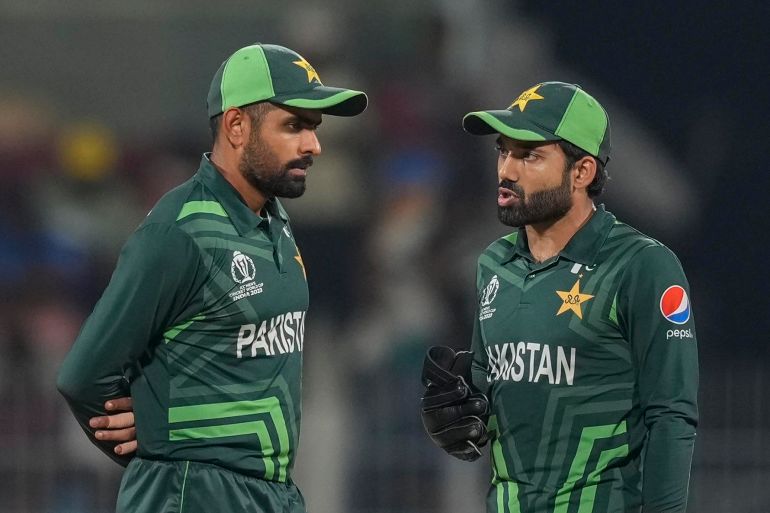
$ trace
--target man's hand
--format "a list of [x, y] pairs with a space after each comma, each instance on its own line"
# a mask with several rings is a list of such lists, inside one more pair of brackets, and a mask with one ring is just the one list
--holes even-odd
[[89, 421], [90, 427], [96, 429], [95, 434], [96, 439], [102, 441], [111, 441], [118, 442], [114, 449], [115, 454], [123, 456], [130, 454], [136, 451], [137, 447], [135, 423], [131, 397], [123, 397], [109, 400], [105, 404], [105, 410], [108, 412], [116, 412], [112, 414], [104, 416], [92, 417]]
[[480, 447], [487, 443], [488, 439], [486, 421], [489, 415], [489, 405], [486, 396], [471, 389], [470, 380], [472, 352], [454, 352], [450, 347], [436, 346], [430, 348], [426, 356], [423, 369], [423, 384], [427, 387], [422, 399], [422, 418], [425, 429], [436, 444], [453, 456], [466, 461], [472, 461], [481, 456]]

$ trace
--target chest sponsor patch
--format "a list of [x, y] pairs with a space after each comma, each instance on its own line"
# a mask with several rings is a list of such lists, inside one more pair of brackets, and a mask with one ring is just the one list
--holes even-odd
[[662, 295], [660, 301], [660, 310], [663, 316], [672, 323], [681, 325], [689, 322], [691, 311], [690, 304], [688, 296], [684, 288], [678, 285], [672, 285], [665, 290]]

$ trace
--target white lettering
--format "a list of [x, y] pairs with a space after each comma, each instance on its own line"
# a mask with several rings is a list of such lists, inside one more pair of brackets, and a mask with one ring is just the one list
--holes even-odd
[[242, 358], [244, 350], [250, 346], [251, 357], [256, 357], [261, 349], [265, 356], [274, 356], [302, 351], [304, 339], [305, 312], [288, 312], [262, 322], [257, 330], [256, 324], [246, 324], [241, 326], [236, 344], [236, 358]]
[[[488, 372], [487, 377], [487, 381], [490, 382], [499, 378], [500, 374], [498, 366], [497, 367], [498, 358], [493, 357], [492, 351], [491, 347], [487, 346], [486, 351], [490, 368], [489, 374]], [[497, 345], [493, 347], [497, 349]]]
[[524, 341], [516, 343], [512, 342], [485, 347], [488, 361], [487, 381], [511, 381], [518, 382], [525, 380], [531, 383], [538, 383], [542, 379], [553, 385], [558, 385], [564, 383], [569, 386], [573, 386], [576, 369], [576, 349]]
[[243, 347], [248, 345], [253, 342], [254, 334], [256, 330], [256, 326], [253, 324], [248, 324], [246, 325], [242, 325], [238, 337], [237, 344], [236, 348], [237, 358], [242, 358], [242, 351]]
[[571, 386], [573, 384], [575, 369], [575, 364], [576, 348], [570, 348], [570, 359], [569, 364], [563, 347], [557, 345], [557, 377], [556, 382], [558, 385], [561, 381], [562, 370], [564, 372], [566, 383]]
[[294, 336], [295, 332], [291, 325], [292, 325], [293, 315], [289, 312], [285, 317], [284, 326], [285, 334], [284, 345], [288, 353], [294, 353]]
[[526, 350], [526, 345], [523, 341], [513, 345], [516, 347], [515, 352], [515, 357], [511, 364], [511, 376], [513, 380], [518, 382], [522, 380], [524, 373], [525, 367], [524, 361], [522, 356]]
[[270, 322], [270, 329], [268, 332], [268, 339], [270, 343], [272, 354], [276, 354], [274, 349], [277, 345], [279, 353], [284, 355], [285, 351], [281, 344], [279, 338], [280, 328], [282, 324], [283, 318], [282, 314], [280, 316], [272, 318]]
[[295, 312], [294, 316], [296, 320], [298, 317], [300, 321], [300, 326], [299, 330], [300, 334], [299, 338], [297, 342], [297, 347], [298, 351], [303, 351], [304, 344], [305, 322], [306, 312]]
[[498, 366], [502, 372], [502, 379], [507, 381], [510, 377], [510, 373], [511, 369], [508, 363], [507, 354], [511, 344], [507, 343], [502, 345], [502, 347], [500, 350], [498, 358]]
[[529, 372], [528, 381], [533, 383], [533, 376], [534, 364], [535, 352], [540, 350], [540, 343], [527, 342], [526, 345], [527, 352], [528, 350], [530, 354], [529, 367]]
[[689, 339], [695, 339], [694, 335], [691, 329], [668, 329], [666, 335], [666, 339], [669, 340], [672, 338], [676, 338], [680, 340]]
[[534, 382], [538, 382], [540, 376], [547, 376], [548, 380], [550, 384], [554, 384], [555, 379], [552, 370], [551, 364], [550, 349], [548, 345], [544, 344], [537, 373], [534, 378]]
[[252, 346], [251, 357], [256, 357], [257, 356], [256, 352], [258, 348], [262, 348], [266, 356], [271, 356], [273, 354], [267, 344], [265, 338], [267, 331], [267, 324], [264, 320], [260, 326], [256, 339]]

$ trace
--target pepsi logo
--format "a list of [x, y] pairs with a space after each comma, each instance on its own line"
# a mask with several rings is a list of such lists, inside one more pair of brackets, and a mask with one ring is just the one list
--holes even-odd
[[660, 301], [660, 309], [664, 317], [668, 320], [676, 324], [685, 324], [690, 318], [690, 306], [689, 299], [685, 290], [680, 285], [672, 285], [665, 290], [662, 295]]

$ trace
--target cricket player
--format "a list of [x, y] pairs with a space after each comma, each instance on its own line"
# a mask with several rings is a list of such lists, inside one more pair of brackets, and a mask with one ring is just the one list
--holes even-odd
[[462, 122], [469, 134], [497, 136], [498, 211], [501, 222], [517, 229], [491, 244], [479, 257], [477, 271], [478, 304], [471, 352], [456, 352], [446, 347], [430, 348], [422, 377], [427, 386], [422, 405], [423, 422], [435, 443], [464, 461], [478, 458], [482, 444], [491, 441], [492, 478], [486, 504], [488, 513], [652, 513], [685, 512], [697, 416], [698, 369], [696, 336], [688, 283], [677, 257], [662, 244], [621, 222], [593, 200], [603, 191], [610, 148], [610, 124], [604, 108], [578, 85], [545, 81], [526, 90], [505, 110], [471, 112]]
[[[300, 429], [302, 352], [304, 348], [308, 292], [305, 267], [285, 210], [278, 199], [302, 196], [308, 169], [322, 150], [315, 132], [325, 115], [352, 116], [363, 112], [368, 102], [363, 92], [324, 86], [312, 65], [296, 52], [278, 45], [256, 44], [239, 49], [226, 60], [213, 77], [207, 101], [214, 141], [212, 152], [204, 154], [195, 176], [162, 197], [125, 245], [109, 285], [81, 331], [59, 372], [58, 387], [91, 440], [120, 464], [127, 465], [118, 496], [118, 513], [305, 512], [304, 500], [291, 478]], [[104, 402], [115, 402], [135, 417], [136, 444], [114, 452], [116, 442], [101, 435], [97, 438], [88, 418], [105, 418]]]

